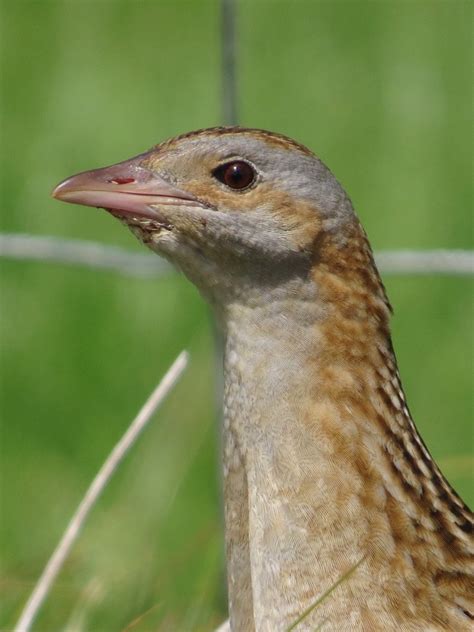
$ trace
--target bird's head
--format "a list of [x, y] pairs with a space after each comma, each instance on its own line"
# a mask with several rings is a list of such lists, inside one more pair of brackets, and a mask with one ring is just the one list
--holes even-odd
[[265, 131], [242, 128], [217, 128], [190, 133], [167, 141], [136, 157], [109, 167], [84, 172], [69, 178], [54, 188], [53, 197], [78, 204], [104, 208], [124, 223], [152, 250], [166, 257], [182, 269], [201, 290], [211, 298], [222, 300], [222, 296], [246, 285], [250, 278], [254, 285], [276, 284], [282, 278], [307, 274], [318, 255], [318, 244], [324, 236], [344, 240], [344, 226], [355, 222], [352, 207], [342, 188], [328, 169], [308, 149], [285, 137]]

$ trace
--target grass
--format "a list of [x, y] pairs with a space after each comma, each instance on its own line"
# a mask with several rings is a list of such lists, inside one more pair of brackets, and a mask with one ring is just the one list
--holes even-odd
[[[2, 516], [0, 528], [2, 552], [0, 629], [10, 629], [73, 510], [108, 451], [177, 353], [184, 347], [190, 350], [193, 363], [156, 420], [133, 450], [95, 510], [34, 629], [49, 632], [73, 626], [86, 631], [210, 630], [226, 616], [213, 363], [213, 338], [208, 311], [195, 289], [182, 278], [136, 279], [54, 265], [6, 262], [2, 262]], [[470, 4], [459, 1], [283, 2], [242, 0], [239, 4], [239, 109], [242, 123], [286, 132], [314, 149], [340, 178], [353, 200], [375, 248], [471, 248], [470, 39]], [[2, 229], [89, 239], [140, 250], [130, 234], [102, 212], [55, 203], [48, 196], [53, 184], [73, 172], [122, 160], [175, 133], [220, 123], [218, 2], [30, 1], [2, 4]], [[392, 332], [409, 403], [422, 435], [452, 483], [472, 503], [471, 368], [472, 326], [471, 279], [414, 276], [385, 279], [395, 311]]]
[[[95, 507], [115, 472], [138, 438], [150, 421], [168, 393], [179, 380], [189, 361], [189, 354], [183, 350], [179, 355], [129, 426], [124, 434], [113, 448], [94, 478], [70, 520], [66, 529], [43, 571], [27, 603], [15, 628], [19, 632], [27, 632], [31, 627], [60, 572], [84, 526], [91, 511]], [[81, 608], [81, 614], [85, 611]]]
[[[328, 599], [335, 590], [343, 583], [349, 580], [352, 575], [366, 558], [365, 556], [361, 559], [347, 571], [344, 573], [326, 590], [307, 608], [303, 611], [299, 617], [287, 628], [286, 632], [291, 632], [297, 628], [302, 623], [327, 599]], [[320, 630], [327, 620], [325, 619], [320, 622], [317, 629]]]

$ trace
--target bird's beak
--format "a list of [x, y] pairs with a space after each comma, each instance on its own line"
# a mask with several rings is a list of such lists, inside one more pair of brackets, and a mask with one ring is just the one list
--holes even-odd
[[191, 205], [201, 205], [195, 197], [171, 185], [155, 173], [142, 166], [148, 154], [142, 154], [129, 160], [107, 167], [84, 172], [74, 175], [58, 184], [52, 192], [54, 198], [71, 203], [103, 208], [110, 211], [115, 215], [141, 217], [158, 220], [160, 216], [153, 206], [184, 204]]

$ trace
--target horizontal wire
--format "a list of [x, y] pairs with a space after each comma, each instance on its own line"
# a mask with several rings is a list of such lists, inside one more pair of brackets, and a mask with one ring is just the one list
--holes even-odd
[[[174, 272], [172, 266], [154, 254], [136, 253], [125, 249], [94, 242], [66, 239], [55, 237], [16, 233], [0, 233], [0, 257], [18, 260], [31, 260], [81, 266], [112, 271], [128, 276], [143, 277], [163, 276]], [[393, 250], [375, 253], [376, 262], [381, 272], [388, 274], [423, 274], [470, 275], [474, 274], [474, 251], [440, 249], [423, 251], [419, 250]]]
[[470, 275], [474, 274], [474, 251], [466, 250], [459, 250], [438, 249], [425, 251], [417, 250], [387, 250], [374, 253], [377, 265], [382, 272], [388, 274], [434, 274], [457, 275]]
[[152, 254], [138, 253], [121, 248], [88, 241], [67, 239], [50, 236], [43, 236], [17, 233], [17, 234], [0, 233], [0, 257], [19, 260], [32, 260], [110, 270], [129, 276], [147, 277], [172, 273], [174, 269], [166, 261]]

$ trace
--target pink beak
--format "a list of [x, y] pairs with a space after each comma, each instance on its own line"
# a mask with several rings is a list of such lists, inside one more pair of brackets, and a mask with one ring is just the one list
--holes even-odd
[[107, 167], [84, 172], [74, 175], [58, 184], [52, 192], [54, 198], [71, 203], [103, 208], [112, 211], [117, 211], [116, 215], [151, 218], [159, 221], [161, 215], [151, 207], [154, 206], [182, 204], [204, 206], [195, 197], [171, 185], [163, 179], [142, 165], [146, 154], [142, 154], [129, 160]]

